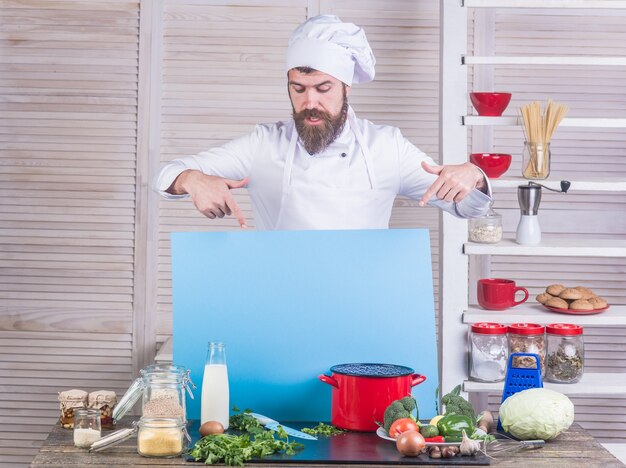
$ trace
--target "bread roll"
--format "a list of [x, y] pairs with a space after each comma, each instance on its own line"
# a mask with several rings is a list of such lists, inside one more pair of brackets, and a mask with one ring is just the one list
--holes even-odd
[[562, 299], [571, 300], [575, 300], [582, 299], [583, 296], [581, 292], [576, 289], [572, 288], [564, 288], [558, 296]]
[[588, 302], [593, 306], [593, 309], [600, 309], [604, 308], [608, 306], [608, 303], [603, 298], [599, 297], [596, 296], [589, 299], [588, 298]]
[[537, 303], [538, 302], [544, 304], [550, 299], [555, 297], [547, 293], [542, 293], [536, 296]]
[[575, 289], [581, 293], [582, 295], [581, 299], [589, 299], [596, 296], [594, 292], [590, 289], [586, 287], [580, 286], [576, 286], [572, 289]]
[[570, 303], [569, 308], [572, 310], [593, 310], [594, 306], [588, 301], [583, 299], [579, 299]]
[[566, 309], [568, 309], [568, 302], [558, 297], [552, 297], [545, 302], [544, 305], [551, 307]]
[[546, 292], [551, 295], [554, 296], [559, 296], [559, 295], [565, 288], [566, 287], [561, 284], [551, 284], [546, 288]]

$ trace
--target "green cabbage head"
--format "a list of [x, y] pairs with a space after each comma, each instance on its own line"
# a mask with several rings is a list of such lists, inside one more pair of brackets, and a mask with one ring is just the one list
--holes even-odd
[[535, 439], [550, 440], [555, 438], [562, 432], [568, 429], [574, 421], [574, 405], [568, 397], [558, 392], [544, 388], [532, 388], [514, 394], [506, 399], [501, 405], [499, 415], [501, 425], [504, 430], [520, 440], [531, 440]]

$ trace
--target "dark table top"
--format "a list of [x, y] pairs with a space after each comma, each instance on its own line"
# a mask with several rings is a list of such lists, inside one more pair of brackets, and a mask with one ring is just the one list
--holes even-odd
[[[136, 436], [101, 453], [90, 453], [86, 450], [73, 447], [73, 431], [61, 428], [58, 424], [53, 428], [44, 444], [32, 462], [31, 467], [59, 468], [63, 467], [72, 468], [80, 467], [99, 468], [138, 466], [203, 467], [202, 463], [190, 462], [181, 457], [175, 458], [145, 458], [136, 453]], [[512, 455], [490, 459], [490, 466], [511, 468], [542, 467], [620, 467], [625, 466], [583, 429], [575, 423], [570, 429], [538, 450], [518, 452]], [[279, 462], [269, 461], [265, 463], [247, 463], [246, 466], [264, 468], [275, 466], [282, 468], [289, 468], [345, 466], [358, 466], [364, 468], [385, 468], [391, 464], [351, 463], [295, 462], [282, 460]], [[459, 464], [460, 460], [456, 460], [448, 465], [442, 459], [437, 466], [464, 466]], [[130, 421], [121, 421], [120, 428], [129, 427]], [[393, 444], [379, 438], [381, 444]], [[109, 433], [103, 430], [103, 435]]]

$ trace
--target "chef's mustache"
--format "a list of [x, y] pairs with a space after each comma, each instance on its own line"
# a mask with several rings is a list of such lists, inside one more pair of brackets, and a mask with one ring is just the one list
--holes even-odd
[[332, 116], [328, 113], [318, 109], [314, 108], [312, 109], [305, 109], [301, 111], [294, 114], [294, 118], [297, 120], [302, 121], [307, 118], [321, 119], [327, 123], [332, 123]]

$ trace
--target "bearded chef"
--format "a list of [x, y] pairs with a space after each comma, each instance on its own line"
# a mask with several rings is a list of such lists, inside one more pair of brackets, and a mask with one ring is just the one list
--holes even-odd
[[487, 212], [491, 199], [491, 192], [486, 178], [480, 169], [470, 163], [440, 166], [401, 135], [399, 128], [374, 124], [368, 120], [357, 118], [348, 100], [352, 84], [372, 81], [375, 73], [375, 58], [362, 28], [332, 15], [322, 15], [310, 19], [296, 29], [289, 40], [286, 57], [288, 91], [293, 110], [293, 119], [283, 122], [258, 125], [252, 133], [193, 156], [175, 160], [163, 167], [155, 182], [155, 189], [166, 198], [178, 198], [190, 195], [197, 209], [211, 219], [234, 215], [243, 229], [247, 227], [247, 222], [231, 193], [232, 189], [247, 187], [250, 196], [257, 230], [353, 229], [387, 228], [395, 196], [401, 195], [418, 200], [420, 206], [435, 205], [459, 217], [478, 217]]

